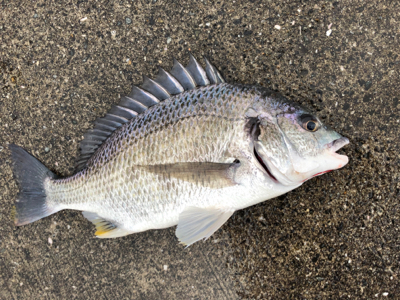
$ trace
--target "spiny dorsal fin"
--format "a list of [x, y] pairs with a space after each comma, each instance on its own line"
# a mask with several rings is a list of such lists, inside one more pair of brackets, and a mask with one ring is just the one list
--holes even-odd
[[205, 86], [210, 84], [210, 81], [208, 80], [206, 72], [204, 70], [197, 61], [191, 53], [189, 53], [190, 57], [190, 59], [187, 67], [186, 68], [192, 76], [195, 81], [196, 84], [200, 86]]
[[143, 76], [143, 81], [142, 88], [150, 92], [159, 99], [162, 100], [164, 100], [170, 97], [171, 96], [170, 94], [162, 85], [151, 79], [146, 76]]
[[210, 63], [208, 59], [204, 57], [204, 58], [206, 65], [206, 72], [207, 76], [210, 81], [211, 84], [225, 83], [225, 81], [224, 79], [217, 69]]
[[217, 84], [226, 82], [216, 68], [204, 57], [206, 66], [205, 71], [190, 52], [189, 64], [185, 67], [174, 59], [174, 63], [170, 73], [159, 67], [159, 73], [154, 80], [144, 76], [143, 83], [140, 87], [133, 86], [131, 93], [127, 96], [122, 97], [118, 105], [114, 105], [109, 112], [102, 118], [98, 118], [95, 122], [95, 126], [85, 134], [83, 139], [80, 144], [80, 155], [76, 162], [76, 172], [85, 168], [87, 162], [94, 153], [105, 140], [118, 128], [146, 110], [147, 108], [160, 102], [174, 95], [182, 93], [186, 90], [190, 90], [198, 86], [205, 86], [211, 84]]
[[154, 81], [155, 81], [160, 84], [171, 94], [178, 94], [184, 91], [184, 89], [179, 81], [169, 73], [160, 67], [159, 72], [157, 76]]
[[185, 90], [190, 90], [196, 87], [196, 83], [194, 79], [190, 74], [186, 68], [174, 58], [174, 61], [173, 66], [171, 70], [171, 74], [179, 81]]

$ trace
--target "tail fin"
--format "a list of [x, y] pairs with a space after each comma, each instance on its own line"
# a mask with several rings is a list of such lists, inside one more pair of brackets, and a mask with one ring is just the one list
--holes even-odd
[[44, 180], [49, 177], [54, 179], [56, 175], [46, 168], [42, 163], [32, 156], [22, 148], [14, 144], [10, 144], [9, 147], [12, 153], [14, 175], [19, 183], [20, 192], [16, 201], [13, 213], [15, 218], [14, 223], [18, 226], [30, 223], [45, 217], [58, 211], [53, 208], [49, 208], [46, 202], [46, 193], [44, 187]]

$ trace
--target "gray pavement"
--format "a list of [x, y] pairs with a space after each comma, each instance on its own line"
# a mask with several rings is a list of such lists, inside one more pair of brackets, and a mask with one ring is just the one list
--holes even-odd
[[[400, 232], [399, 135], [400, 131], [399, 56], [400, 4], [396, 1], [299, 1], [73, 1], [0, 1], [0, 299], [338, 299], [399, 299]], [[14, 228], [10, 217], [11, 209], [18, 190], [11, 171], [8, 143], [16, 143], [29, 151], [60, 176], [72, 174], [79, 141], [95, 119], [103, 115], [123, 95], [129, 93], [132, 84], [141, 82], [141, 74], [154, 75], [159, 65], [170, 69], [173, 56], [186, 63], [188, 49], [198, 58], [205, 54], [221, 70], [228, 82], [257, 84], [278, 90], [286, 96], [314, 109], [323, 120], [351, 140], [351, 144], [342, 150], [351, 158], [346, 168], [312, 179], [291, 193], [238, 212], [209, 240], [185, 249], [177, 243], [173, 228], [146, 232], [112, 240], [101, 240], [93, 237], [94, 227], [76, 211], [64, 211], [24, 227]]]

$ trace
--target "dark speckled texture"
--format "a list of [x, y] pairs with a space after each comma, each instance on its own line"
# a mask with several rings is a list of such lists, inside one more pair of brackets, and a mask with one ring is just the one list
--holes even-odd
[[[0, 299], [235, 299], [397, 299], [399, 294], [400, 227], [399, 144], [399, 33], [400, 5], [397, 1], [222, 1], [48, 1], [0, 1], [0, 223]], [[187, 63], [189, 49], [198, 57], [204, 54], [221, 70], [228, 82], [258, 84], [278, 90], [288, 97], [317, 111], [324, 121], [349, 138], [352, 144], [341, 150], [351, 157], [345, 168], [311, 180], [291, 193], [236, 213], [221, 230], [205, 243], [198, 243], [186, 250], [177, 244], [173, 229], [147, 232], [113, 240], [94, 240], [92, 226], [79, 213], [66, 211], [24, 227], [14, 228], [9, 216], [18, 189], [11, 173], [8, 142], [23, 146], [61, 176], [72, 173], [78, 143], [95, 118], [103, 115], [120, 96], [129, 92], [131, 83], [141, 83], [141, 74], [155, 74], [157, 64], [169, 69], [173, 56]], [[325, 35], [331, 23], [331, 36]]]

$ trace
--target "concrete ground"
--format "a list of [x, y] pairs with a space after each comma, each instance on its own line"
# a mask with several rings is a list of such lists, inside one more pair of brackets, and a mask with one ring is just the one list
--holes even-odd
[[[400, 59], [399, 55], [400, 5], [398, 1], [362, 0], [292, 1], [156, 1], [3, 1], [0, 6], [0, 299], [336, 299], [398, 299], [400, 258], [399, 113]], [[189, 49], [197, 58], [206, 55], [222, 71], [227, 81], [261, 85], [278, 90], [288, 97], [314, 109], [320, 117], [352, 142], [342, 150], [351, 158], [349, 164], [343, 169], [312, 179], [291, 193], [238, 212], [209, 240], [186, 249], [177, 244], [173, 228], [147, 232], [110, 240], [93, 238], [93, 226], [77, 212], [65, 211], [23, 227], [15, 228], [9, 215], [18, 190], [12, 175], [8, 143], [20, 144], [58, 174], [64, 176], [72, 174], [79, 141], [94, 119], [104, 115], [120, 96], [129, 93], [132, 83], [141, 83], [141, 74], [155, 75], [157, 65], [170, 69], [173, 56], [187, 63]]]

